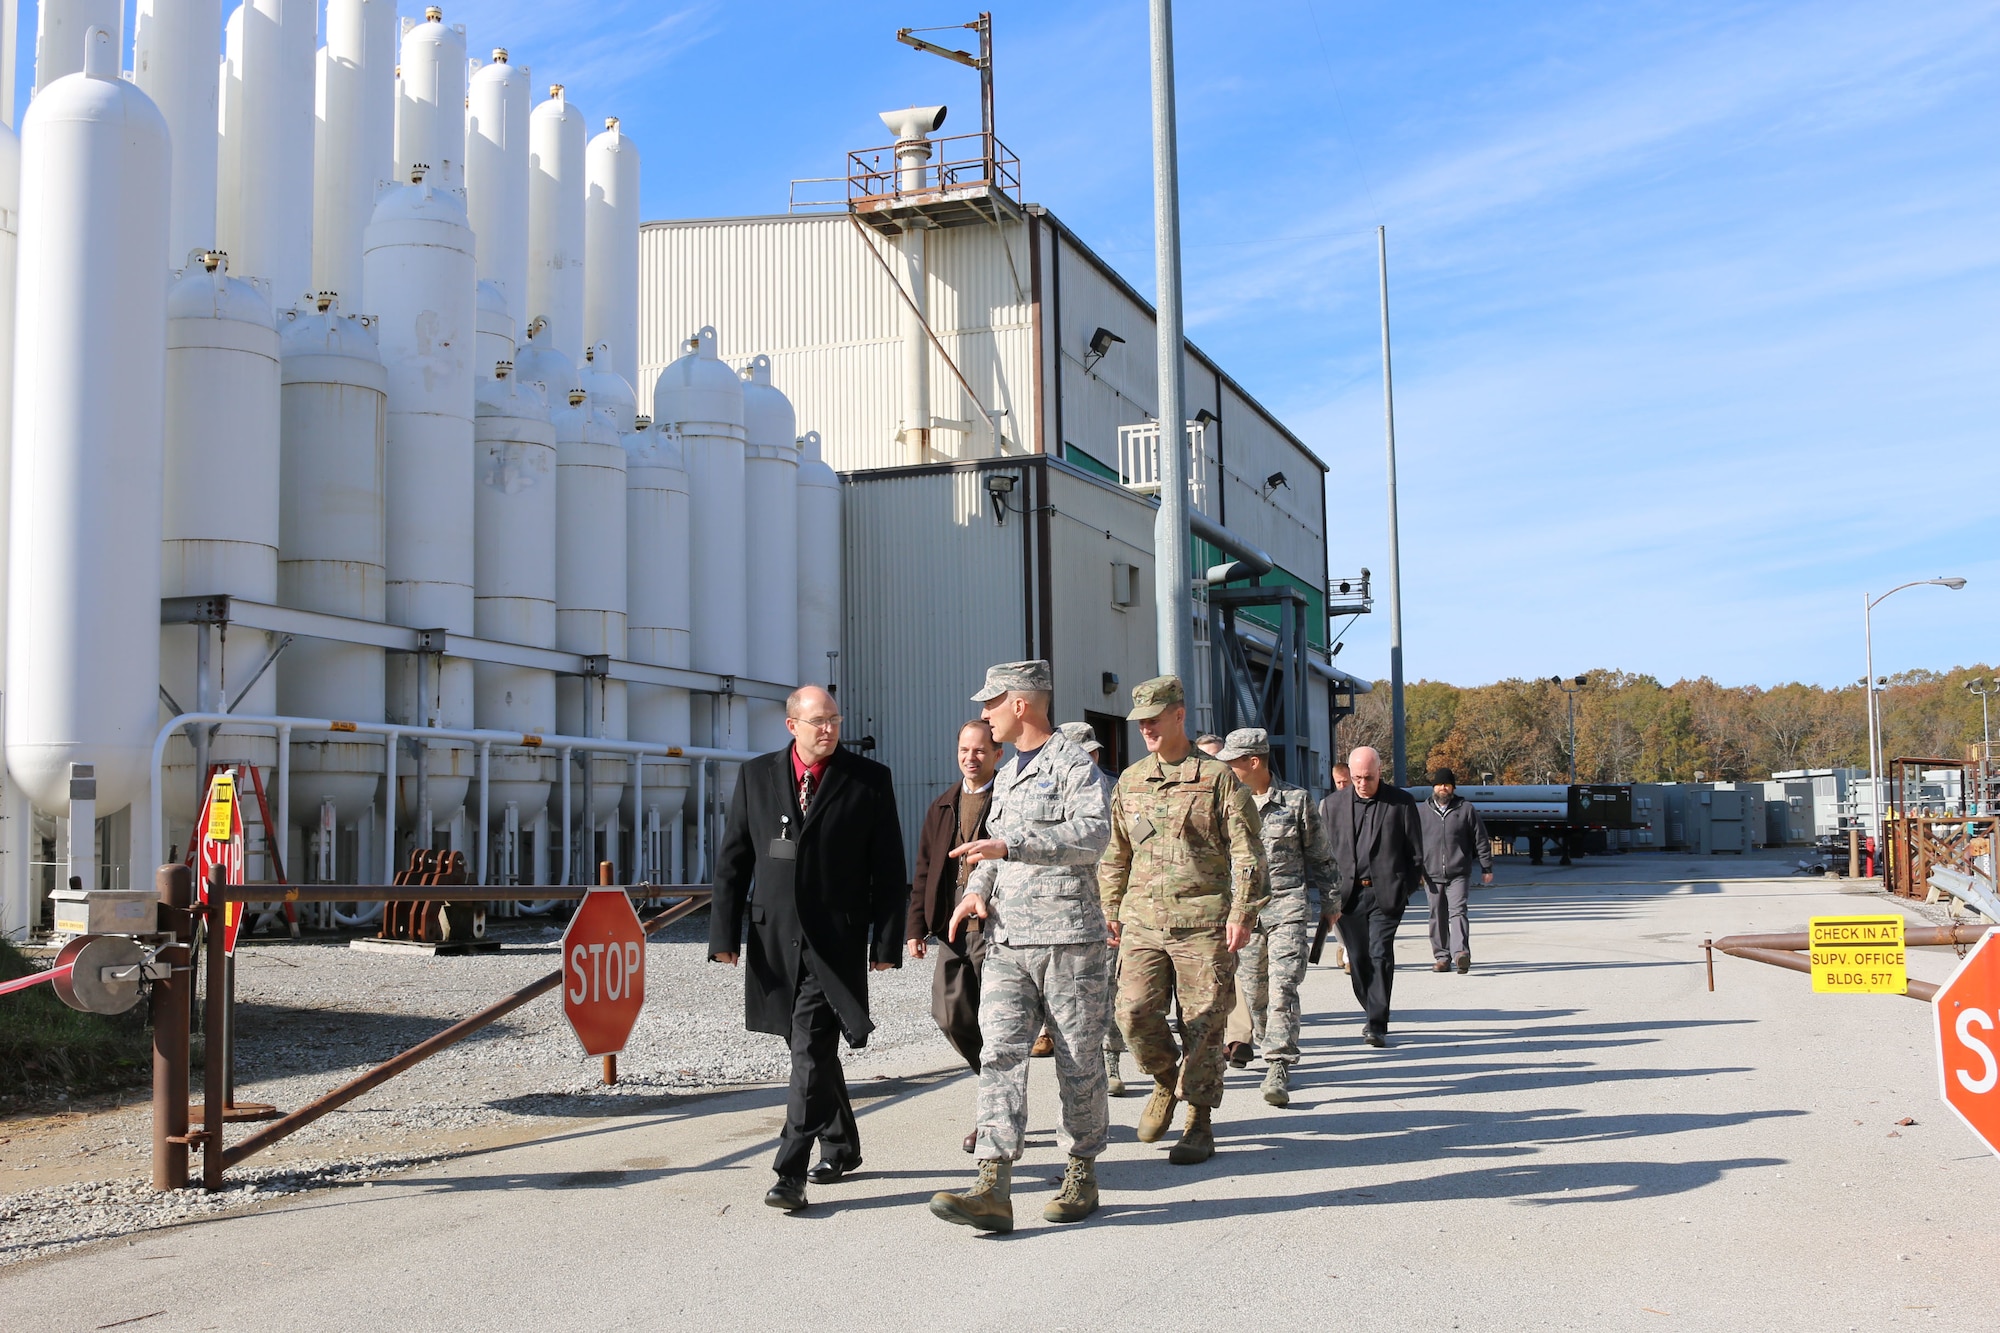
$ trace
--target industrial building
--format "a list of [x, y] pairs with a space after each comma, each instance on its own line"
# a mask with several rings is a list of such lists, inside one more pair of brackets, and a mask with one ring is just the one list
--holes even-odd
[[[1044, 656], [1055, 665], [1057, 716], [1089, 721], [1120, 762], [1134, 757], [1139, 738], [1124, 722], [1131, 685], [1157, 673], [1153, 549], [1158, 438], [1154, 308], [1049, 209], [1021, 198], [1016, 161], [989, 131], [934, 137], [946, 108], [920, 107], [881, 115], [895, 142], [851, 152], [845, 176], [795, 183], [788, 214], [651, 222], [641, 230], [640, 384], [674, 357], [691, 329], [713, 325], [725, 359], [761, 352], [842, 481], [842, 644], [839, 659], [802, 665], [836, 685], [850, 731], [895, 771], [906, 825], [955, 774], [952, 738], [987, 663]], [[1219, 573], [1198, 586], [1193, 722], [1205, 728], [1269, 724], [1294, 778], [1318, 789], [1327, 782], [1333, 724], [1369, 686], [1330, 666], [1328, 614], [1364, 605], [1358, 576], [1329, 608], [1325, 463], [1237, 380], [1191, 343], [1184, 350], [1196, 571]]]
[[[937, 139], [942, 106], [885, 114], [890, 144], [853, 153], [830, 198], [782, 216], [641, 224], [639, 146], [614, 116], [584, 117], [591, 90], [542, 79], [435, 8], [399, 18], [392, 0], [179, 5], [140, 0], [132, 30], [107, 0], [43, 0], [28, 113], [0, 139], [0, 343], [0, 476], [6, 479], [5, 781], [0, 797], [0, 932], [28, 931], [56, 886], [131, 887], [164, 859], [191, 859], [206, 796], [222, 774], [241, 792], [250, 880], [371, 884], [452, 852], [473, 884], [570, 884], [608, 859], [624, 881], [701, 880], [742, 759], [785, 743], [781, 700], [803, 680], [833, 683], [858, 743], [896, 769], [909, 824], [952, 769], [952, 730], [988, 662], [1046, 655], [1058, 666], [1058, 713], [1094, 723], [1117, 758], [1132, 757], [1128, 688], [1156, 671], [1153, 542], [1158, 451], [1151, 306], [1051, 213], [1021, 198], [1017, 163], [991, 132]], [[1323, 785], [1334, 722], [1365, 686], [1330, 667], [1328, 617], [1367, 609], [1364, 576], [1328, 601], [1324, 464], [1234, 378], [1190, 344], [1186, 431], [1196, 544], [1197, 723], [1269, 725], [1282, 772]], [[367, 920], [328, 907], [322, 925]]]

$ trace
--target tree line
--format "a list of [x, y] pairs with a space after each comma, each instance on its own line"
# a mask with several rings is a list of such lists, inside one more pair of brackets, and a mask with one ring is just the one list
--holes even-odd
[[[1786, 770], [1868, 765], [1864, 690], [1859, 683], [1833, 689], [1795, 683], [1769, 687], [1721, 685], [1706, 677], [1663, 684], [1656, 677], [1617, 670], [1588, 671], [1575, 697], [1576, 769], [1579, 782], [1628, 782], [1756, 780]], [[1437, 766], [1453, 768], [1461, 782], [1556, 783], [1568, 781], [1570, 741], [1567, 697], [1551, 680], [1507, 679], [1488, 685], [1466, 688], [1425, 680], [1405, 685], [1407, 753], [1411, 782]], [[1994, 678], [1991, 668], [1978, 666], [1892, 675], [1880, 695], [1884, 762], [1907, 756], [1964, 759], [1982, 740], [1981, 699], [1967, 690], [1968, 681]], [[1390, 683], [1381, 679], [1339, 726], [1340, 751], [1365, 743], [1391, 754]], [[1995, 698], [1993, 723], [2000, 728], [2000, 698]]]

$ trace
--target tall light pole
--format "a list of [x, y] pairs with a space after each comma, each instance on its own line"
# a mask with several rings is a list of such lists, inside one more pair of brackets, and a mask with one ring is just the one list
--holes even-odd
[[1575, 710], [1575, 695], [1587, 684], [1587, 676], [1580, 674], [1567, 684], [1561, 677], [1551, 677], [1551, 683], [1568, 695], [1569, 763], [1569, 785], [1574, 786], [1577, 781]]
[[1382, 351], [1384, 383], [1388, 524], [1388, 584], [1390, 607], [1390, 663], [1393, 769], [1394, 784], [1405, 786], [1407, 765], [1400, 588], [1397, 477], [1386, 260], [1386, 226], [1378, 226], [1378, 266], [1380, 282]]
[[1916, 586], [1942, 586], [1954, 591], [1962, 589], [1967, 583], [1963, 577], [1939, 577], [1912, 581], [1899, 585], [1872, 599], [1864, 591], [1864, 638], [1866, 657], [1866, 697], [1868, 709], [1871, 812], [1872, 832], [1878, 844], [1878, 864], [1880, 864], [1879, 844], [1882, 831], [1880, 771], [1880, 728], [1876, 698], [1875, 677], [1872, 664], [1872, 611], [1875, 606], [1897, 592]]
[[1158, 452], [1159, 509], [1155, 527], [1158, 671], [1181, 677], [1185, 689], [1193, 690], [1192, 598], [1183, 351], [1184, 347], [1177, 175], [1177, 140], [1171, 0], [1150, 0], [1151, 83], [1157, 302]]
[[1987, 678], [1978, 678], [1967, 682], [1966, 689], [1981, 698], [1982, 716], [1982, 744], [1979, 768], [1979, 785], [1978, 806], [1982, 808], [1987, 804], [1987, 771], [1991, 748], [1988, 700], [1995, 693], [2000, 693], [2000, 688]]

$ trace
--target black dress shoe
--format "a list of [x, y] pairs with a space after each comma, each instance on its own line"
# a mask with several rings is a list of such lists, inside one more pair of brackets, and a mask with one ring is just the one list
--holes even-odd
[[969, 1155], [975, 1152], [977, 1144], [977, 1131], [975, 1130], [965, 1136], [961, 1145], [964, 1152]]
[[1363, 1035], [1364, 1042], [1371, 1047], [1380, 1048], [1387, 1047], [1386, 1034], [1370, 1029], [1365, 1029]]
[[1254, 1053], [1249, 1043], [1241, 1042], [1226, 1043], [1225, 1056], [1228, 1063], [1236, 1069], [1246, 1068]]
[[790, 1212], [804, 1209], [808, 1202], [805, 1191], [805, 1179], [794, 1176], [780, 1176], [764, 1197], [764, 1202], [769, 1206]]
[[860, 1168], [862, 1161], [859, 1157], [845, 1166], [823, 1160], [810, 1169], [807, 1178], [812, 1184], [825, 1185], [837, 1183]]

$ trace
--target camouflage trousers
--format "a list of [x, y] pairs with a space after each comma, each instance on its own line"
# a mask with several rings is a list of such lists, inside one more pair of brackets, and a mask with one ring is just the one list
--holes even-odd
[[[1114, 1021], [1107, 1021], [1104, 1048], [1107, 1053], [1125, 1053], [1128, 1048], [1120, 1025]], [[1120, 950], [1115, 946], [1107, 946], [1109, 961], [1107, 992], [1108, 996], [1115, 996], [1118, 990], [1120, 973]]]
[[1054, 1060], [1061, 1100], [1059, 1144], [1072, 1157], [1095, 1158], [1104, 1150], [1108, 1136], [1107, 1074], [1102, 1052], [1108, 1020], [1108, 951], [1102, 943], [1015, 946], [989, 941], [982, 974], [979, 1017], [983, 1045], [977, 1104], [977, 1158], [1013, 1161], [1021, 1158], [1026, 1127], [1030, 1050], [1044, 1024], [1054, 1044]]
[[1226, 1041], [1251, 1043], [1267, 1064], [1293, 1064], [1299, 1059], [1300, 1004], [1299, 990], [1306, 971], [1309, 950], [1308, 923], [1303, 920], [1272, 925], [1257, 923], [1247, 944], [1239, 954], [1236, 1003], [1231, 1016]]
[[[1140, 1070], [1157, 1078], [1180, 1066], [1178, 1096], [1193, 1107], [1219, 1107], [1223, 1093], [1225, 1024], [1234, 1001], [1237, 957], [1227, 950], [1222, 927], [1154, 930], [1126, 922], [1122, 929], [1117, 1018]], [[1179, 997], [1185, 1052], [1177, 1046], [1166, 1016], [1176, 992]]]

